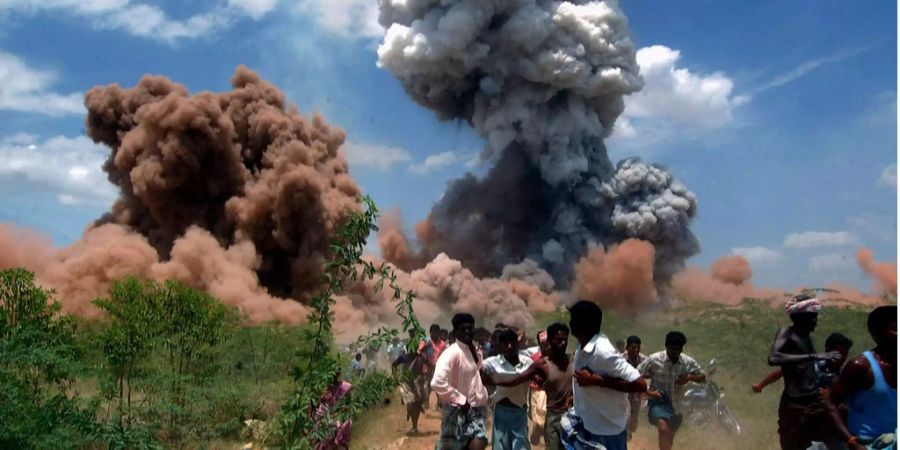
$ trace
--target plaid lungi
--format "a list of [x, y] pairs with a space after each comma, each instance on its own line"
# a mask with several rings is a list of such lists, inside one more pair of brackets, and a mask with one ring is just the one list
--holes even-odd
[[476, 439], [480, 439], [487, 445], [486, 418], [486, 407], [473, 407], [463, 414], [458, 406], [445, 405], [442, 409], [442, 416], [440, 436], [435, 445], [435, 450], [461, 450], [467, 447], [468, 443]]

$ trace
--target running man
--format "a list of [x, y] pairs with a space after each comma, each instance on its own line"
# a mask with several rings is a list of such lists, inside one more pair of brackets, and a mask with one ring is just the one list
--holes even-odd
[[[418, 349], [418, 354], [425, 358], [427, 374], [426, 377], [429, 383], [433, 377], [435, 365], [440, 355], [448, 345], [447, 341], [443, 337], [440, 326], [435, 323], [430, 326], [429, 331], [429, 336], [421, 340]], [[425, 409], [429, 409], [431, 389], [427, 383], [426, 388], [425, 395], [423, 399]]]
[[508, 382], [522, 375], [533, 363], [531, 359], [521, 354], [518, 348], [518, 335], [512, 329], [505, 329], [499, 336], [500, 355], [494, 356], [484, 360], [482, 371], [486, 382], [499, 385], [492, 397], [494, 413], [493, 421], [492, 448], [498, 450], [527, 450], [531, 449], [528, 437], [528, 405], [529, 385], [523, 382], [515, 385], [506, 386], [498, 383]]
[[868, 445], [876, 448], [877, 442], [893, 442], [896, 449], [897, 403], [897, 372], [896, 368], [897, 350], [897, 306], [881, 306], [874, 309], [868, 316], [867, 325], [869, 332], [876, 344], [875, 348], [849, 361], [830, 391], [830, 405], [847, 404], [848, 410], [846, 427], [835, 407], [830, 406], [833, 424], [850, 450], [861, 449]]
[[647, 384], [636, 369], [629, 364], [601, 331], [602, 311], [594, 302], [580, 300], [569, 308], [571, 332], [579, 342], [574, 359], [574, 374], [575, 382], [573, 388], [574, 408], [561, 419], [564, 448], [568, 450], [627, 450], [627, 424], [629, 416], [628, 392], [646, 392]]
[[[626, 349], [623, 356], [629, 364], [636, 368], [648, 357], [641, 352], [641, 339], [637, 336], [633, 335], [626, 338]], [[628, 425], [629, 435], [629, 439], [636, 430], [639, 420], [640, 411], [643, 397], [641, 393], [629, 393], [630, 415]]]
[[409, 435], [416, 435], [419, 433], [418, 426], [419, 416], [424, 412], [423, 401], [425, 393], [426, 377], [426, 367], [425, 358], [417, 353], [413, 354], [409, 354], [402, 348], [401, 352], [398, 356], [392, 363], [392, 372], [395, 373], [398, 367], [402, 367], [404, 372], [401, 378], [403, 381], [400, 385], [401, 400], [405, 404], [407, 411], [407, 420], [410, 420], [412, 425]]
[[673, 446], [675, 435], [682, 422], [682, 417], [679, 410], [679, 402], [685, 385], [689, 382], [703, 383], [706, 377], [699, 365], [693, 358], [683, 354], [683, 349], [687, 342], [686, 336], [678, 331], [670, 331], [665, 337], [665, 350], [652, 354], [638, 366], [638, 370], [644, 378], [651, 378], [648, 407], [648, 417], [651, 424], [658, 429], [658, 445], [660, 450], [671, 450]]
[[488, 395], [480, 376], [482, 358], [473, 341], [475, 325], [474, 316], [460, 312], [452, 318], [453, 333], [456, 337], [456, 342], [443, 351], [437, 361], [431, 387], [443, 405], [440, 435], [435, 450], [484, 450], [487, 444], [486, 425], [485, 420]]
[[541, 380], [540, 385], [546, 395], [546, 402], [547, 410], [543, 433], [547, 450], [560, 450], [564, 448], [561, 440], [563, 431], [561, 424], [562, 418], [571, 407], [573, 400], [572, 380], [574, 375], [573, 366], [567, 353], [569, 329], [564, 323], [554, 323], [548, 327], [547, 332], [548, 350], [528, 370], [519, 377], [503, 385], [518, 385], [529, 380], [536, 381]]

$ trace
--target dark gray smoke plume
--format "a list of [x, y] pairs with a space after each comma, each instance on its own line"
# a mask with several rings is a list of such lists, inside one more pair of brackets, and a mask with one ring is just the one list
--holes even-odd
[[484, 154], [494, 165], [482, 180], [470, 174], [452, 183], [425, 223], [417, 229], [424, 261], [443, 251], [480, 275], [498, 275], [506, 264], [532, 259], [566, 282], [576, 261], [585, 254], [589, 244], [611, 245], [629, 238], [645, 240], [656, 246], [656, 280], [666, 282], [700, 246], [688, 227], [696, 211], [696, 197], [662, 168], [631, 159], [614, 168], [603, 145], [624, 107], [623, 96], [637, 91], [643, 86], [626, 20], [616, 1], [470, 0], [442, 1], [427, 0], [385, 1], [380, 2], [380, 23], [388, 30], [378, 50], [379, 65], [395, 75], [411, 98], [434, 111], [442, 119], [462, 119], [470, 123], [488, 142]]

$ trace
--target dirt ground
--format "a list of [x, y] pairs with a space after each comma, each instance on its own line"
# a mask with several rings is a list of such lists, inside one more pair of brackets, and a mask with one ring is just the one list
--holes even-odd
[[[391, 398], [390, 404], [378, 408], [360, 421], [358, 429], [355, 425], [351, 450], [432, 450], [438, 437], [440, 426], [440, 412], [434, 408], [434, 399], [432, 399], [432, 407], [419, 418], [419, 435], [408, 435], [410, 424], [406, 419], [406, 407], [400, 404], [399, 397]], [[655, 430], [650, 430], [647, 422], [642, 422], [629, 445], [629, 450], [653, 450], [657, 449]], [[544, 449], [543, 444], [531, 448], [536, 450]], [[487, 426], [490, 438], [490, 422]], [[532, 423], [529, 422], [529, 431]]]

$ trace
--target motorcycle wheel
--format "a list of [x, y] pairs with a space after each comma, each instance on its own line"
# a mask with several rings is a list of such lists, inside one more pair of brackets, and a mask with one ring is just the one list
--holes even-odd
[[711, 418], [709, 412], [704, 408], [687, 408], [683, 413], [683, 423], [689, 427], [696, 428], [702, 427], [709, 423]]
[[732, 434], [741, 434], [741, 428], [733, 412], [726, 406], [720, 406], [719, 416], [719, 420], [725, 430]]

